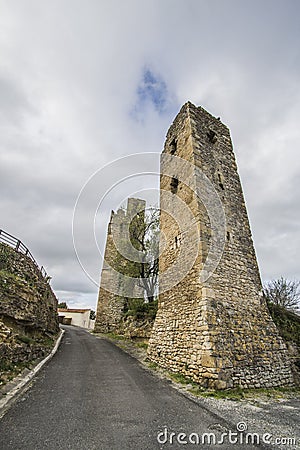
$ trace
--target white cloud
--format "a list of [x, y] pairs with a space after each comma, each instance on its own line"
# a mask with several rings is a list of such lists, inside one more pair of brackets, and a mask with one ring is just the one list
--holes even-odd
[[[237, 0], [220, 1], [170, 0], [148, 2], [139, 0], [113, 1], [54, 0], [46, 4], [40, 1], [0, 0], [1, 9], [0, 68], [0, 105], [1, 185], [0, 214], [3, 228], [21, 238], [53, 276], [53, 285], [77, 301], [76, 305], [89, 301], [94, 307], [97, 299], [97, 290], [84, 275], [76, 261], [70, 233], [74, 203], [83, 184], [95, 170], [114, 159], [128, 154], [162, 150], [165, 134], [180, 106], [188, 100], [201, 105], [224, 121], [231, 130], [250, 215], [261, 270], [265, 279], [280, 275], [300, 278], [296, 258], [300, 248], [297, 225], [299, 221], [297, 183], [299, 179], [299, 158], [297, 152], [299, 145], [299, 69], [298, 30], [299, 4], [293, 0], [241, 2]], [[99, 223], [99, 235], [104, 239], [109, 208], [108, 204]], [[150, 70], [156, 84], [155, 94], [145, 83], [145, 70]], [[82, 293], [94, 289], [94, 300]], [[95, 254], [92, 264], [102, 267]], [[131, 115], [135, 106], [139, 121]], [[162, 107], [156, 108], [158, 92]]]

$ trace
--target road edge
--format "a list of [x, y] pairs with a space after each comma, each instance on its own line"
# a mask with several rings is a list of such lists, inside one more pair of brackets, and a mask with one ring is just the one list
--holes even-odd
[[[23, 388], [33, 379], [42, 368], [54, 355], [57, 351], [61, 342], [63, 336], [66, 330], [61, 329], [60, 333], [52, 350], [49, 354], [41, 361], [25, 376], [14, 386], [4, 395], [4, 398], [0, 399], [0, 419], [2, 417], [12, 404], [15, 399], [17, 395], [21, 393]], [[17, 376], [15, 380], [16, 381], [18, 377], [22, 377], [22, 373], [21, 375]], [[14, 383], [14, 380], [11, 381]]]

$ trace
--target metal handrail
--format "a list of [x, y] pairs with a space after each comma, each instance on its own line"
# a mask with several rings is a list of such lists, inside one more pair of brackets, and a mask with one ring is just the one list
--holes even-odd
[[8, 245], [18, 252], [28, 256], [39, 270], [44, 278], [49, 278], [46, 271], [43, 266], [39, 267], [39, 266], [29, 249], [18, 239], [3, 230], [0, 229], [0, 242], [4, 243], [4, 244]]

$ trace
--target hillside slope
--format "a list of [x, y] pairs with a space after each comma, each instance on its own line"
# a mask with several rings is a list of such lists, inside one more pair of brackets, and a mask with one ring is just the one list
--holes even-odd
[[34, 360], [40, 358], [49, 352], [52, 347], [55, 338], [59, 330], [57, 312], [57, 300], [49, 284], [37, 267], [30, 258], [16, 251], [7, 245], [0, 243], [0, 384], [6, 380], [8, 376], [13, 374]]
[[272, 317], [278, 329], [280, 334], [287, 344], [290, 356], [292, 358], [294, 367], [294, 375], [297, 383], [300, 385], [300, 316], [280, 306], [276, 305], [272, 303], [268, 303], [268, 307], [270, 311]]

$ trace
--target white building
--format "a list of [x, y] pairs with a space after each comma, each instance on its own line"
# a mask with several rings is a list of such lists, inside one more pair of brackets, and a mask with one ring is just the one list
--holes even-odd
[[70, 309], [58, 308], [58, 315], [60, 319], [60, 323], [63, 323], [72, 325], [77, 326], [88, 329], [93, 329], [95, 321], [90, 319], [90, 315], [91, 309]]

